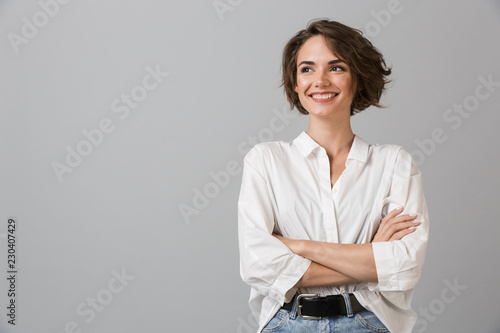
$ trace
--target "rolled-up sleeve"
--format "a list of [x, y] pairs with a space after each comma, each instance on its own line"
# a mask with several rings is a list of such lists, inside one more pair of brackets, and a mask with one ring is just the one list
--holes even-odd
[[424, 263], [429, 233], [429, 217], [422, 184], [422, 177], [419, 169], [409, 153], [401, 147], [397, 154], [389, 192], [383, 203], [383, 213], [385, 214], [400, 206], [404, 207], [402, 214], [409, 214], [414, 213], [418, 214], [415, 220], [421, 222], [414, 232], [397, 241], [383, 242], [376, 242], [372, 243], [378, 278], [378, 283], [369, 283], [368, 288], [372, 291], [404, 291], [414, 288], [420, 277]]
[[258, 146], [254, 146], [245, 156], [243, 170], [241, 187], [238, 202], [238, 233], [240, 257], [240, 272], [242, 279], [260, 294], [271, 297], [282, 304], [290, 300], [296, 290], [294, 286], [310, 265], [311, 261], [295, 254], [285, 245], [272, 235], [274, 228], [275, 215], [273, 205], [271, 189], [263, 171], [262, 155]]

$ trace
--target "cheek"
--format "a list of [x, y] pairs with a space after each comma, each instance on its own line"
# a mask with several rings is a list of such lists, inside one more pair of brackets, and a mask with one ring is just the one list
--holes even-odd
[[345, 83], [345, 88], [350, 90], [353, 91], [354, 89], [354, 81], [352, 77], [353, 76], [348, 76], [350, 77], [346, 78]]
[[303, 81], [305, 80], [298, 79], [295, 87], [295, 91], [298, 93], [304, 93], [306, 89], [307, 84]]
[[351, 79], [344, 79], [340, 81], [339, 81], [336, 82], [336, 86], [337, 85], [345, 92], [350, 92], [348, 93], [352, 95], [353, 93], [353, 83]]

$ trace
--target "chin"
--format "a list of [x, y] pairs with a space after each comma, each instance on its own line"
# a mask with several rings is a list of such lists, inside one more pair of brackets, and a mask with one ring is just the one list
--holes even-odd
[[310, 115], [312, 115], [321, 117], [325, 117], [337, 114], [340, 112], [334, 108], [309, 108], [311, 109], [307, 109]]

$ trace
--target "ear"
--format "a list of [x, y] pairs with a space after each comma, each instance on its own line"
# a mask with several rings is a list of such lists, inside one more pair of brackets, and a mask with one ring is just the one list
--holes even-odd
[[294, 91], [295, 90], [296, 93], [298, 93], [297, 89], [298, 91], [298, 88], [296, 84]]

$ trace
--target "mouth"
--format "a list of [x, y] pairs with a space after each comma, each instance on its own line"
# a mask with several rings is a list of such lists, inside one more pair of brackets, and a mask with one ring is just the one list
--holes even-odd
[[330, 92], [326, 92], [328, 93], [314, 93], [309, 95], [314, 101], [324, 103], [324, 102], [328, 102], [332, 100], [337, 96], [338, 96], [338, 93]]

